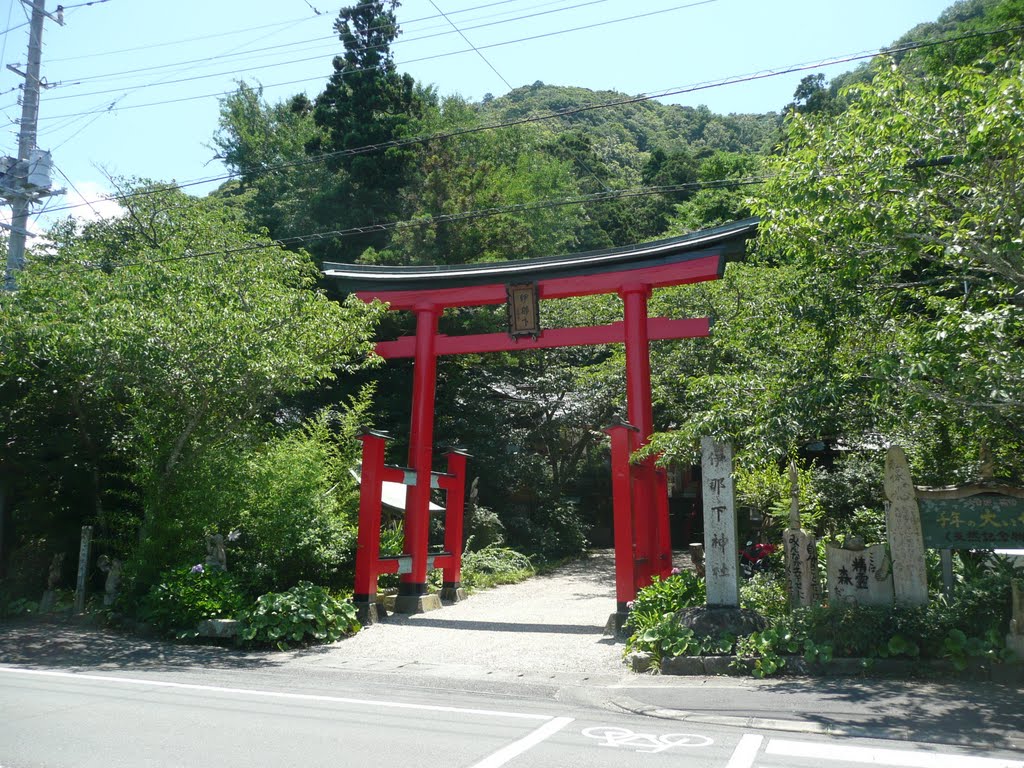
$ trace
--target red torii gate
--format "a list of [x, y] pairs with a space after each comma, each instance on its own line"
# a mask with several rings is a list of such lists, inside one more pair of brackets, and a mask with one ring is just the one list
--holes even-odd
[[[629, 455], [646, 442], [654, 431], [651, 402], [649, 341], [707, 336], [710, 326], [709, 318], [673, 319], [647, 316], [647, 301], [653, 289], [721, 278], [727, 257], [742, 254], [745, 241], [756, 233], [758, 219], [751, 219], [666, 240], [576, 255], [460, 266], [392, 267], [324, 263], [324, 276], [337, 281], [340, 289], [365, 301], [382, 300], [392, 311], [407, 310], [416, 315], [416, 335], [377, 343], [376, 352], [386, 359], [414, 358], [413, 396], [408, 464], [415, 476], [407, 488], [404, 554], [412, 566], [400, 577], [399, 610], [413, 613], [428, 609], [427, 592], [429, 509], [433, 455], [436, 365], [438, 356], [616, 343], [626, 344], [627, 421], [608, 428], [612, 441], [617, 613], [622, 618], [637, 589], [650, 583], [652, 575], [667, 577], [671, 570], [671, 548], [665, 475], [651, 458], [638, 465], [628, 464]], [[510, 286], [529, 284], [540, 300], [609, 293], [619, 294], [624, 304], [624, 321], [600, 326], [540, 330], [531, 338], [502, 333], [450, 336], [438, 333], [438, 320], [444, 308], [502, 304], [511, 299]], [[358, 579], [356, 603], [371, 607], [375, 599], [376, 575]], [[384, 478], [364, 463], [362, 485], [376, 485]], [[445, 582], [446, 588], [455, 589], [460, 585]]]

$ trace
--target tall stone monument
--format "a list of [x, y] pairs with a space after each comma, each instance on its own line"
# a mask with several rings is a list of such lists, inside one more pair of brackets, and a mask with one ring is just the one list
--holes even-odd
[[903, 450], [897, 446], [891, 446], [886, 453], [884, 481], [884, 492], [889, 501], [886, 511], [886, 523], [896, 603], [904, 605], [923, 605], [928, 603], [927, 577], [921, 519], [911, 473]]
[[789, 472], [791, 488], [791, 501], [789, 529], [784, 532], [783, 537], [788, 590], [791, 608], [816, 605], [820, 598], [820, 589], [818, 575], [817, 543], [814, 537], [801, 529], [799, 505], [799, 480], [796, 463], [791, 461]]
[[707, 602], [708, 607], [739, 607], [739, 582], [737, 520], [734, 499], [733, 460], [731, 444], [705, 437], [701, 439], [702, 459], [702, 471]]

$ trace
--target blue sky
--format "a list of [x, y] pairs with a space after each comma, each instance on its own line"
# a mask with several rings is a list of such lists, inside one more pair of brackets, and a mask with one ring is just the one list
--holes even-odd
[[[224, 172], [208, 145], [217, 123], [218, 95], [233, 90], [236, 79], [265, 85], [265, 96], [272, 102], [302, 91], [314, 98], [331, 72], [331, 58], [342, 49], [331, 27], [341, 5], [323, 0], [92, 0], [68, 0], [64, 27], [48, 21], [44, 31], [43, 77], [49, 85], [41, 99], [39, 147], [53, 151], [55, 184], [67, 188], [67, 196], [51, 199], [50, 209], [99, 198], [110, 189], [106, 174], [185, 182], [217, 176]], [[458, 93], [472, 100], [535, 82], [616, 90], [630, 94], [653, 93], [877, 50], [921, 22], [935, 20], [950, 0], [541, 0], [406, 0], [398, 11], [404, 34], [392, 50], [398, 66], [444, 95]], [[20, 0], [0, 0], [0, 53], [0, 154], [17, 154], [18, 79], [5, 65], [24, 65], [27, 42], [27, 6]], [[716, 112], [774, 112], [789, 101], [802, 72], [667, 97], [664, 102], [708, 106]], [[112, 211], [110, 204], [73, 208], [74, 215], [87, 217]], [[830, 77], [853, 66], [820, 67]], [[210, 182], [191, 188], [201, 195], [216, 185]]]

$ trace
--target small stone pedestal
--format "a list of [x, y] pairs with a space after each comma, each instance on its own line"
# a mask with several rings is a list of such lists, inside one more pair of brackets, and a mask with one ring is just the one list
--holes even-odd
[[39, 613], [50, 613], [54, 611], [56, 600], [56, 592], [51, 589], [47, 589], [43, 594], [42, 598], [39, 605]]
[[387, 613], [385, 607], [376, 602], [362, 601], [352, 601], [357, 613], [357, 618], [361, 625], [368, 626], [381, 622], [387, 618]]
[[766, 628], [767, 622], [761, 615], [751, 610], [728, 606], [708, 606], [684, 608], [677, 613], [680, 625], [691, 629], [698, 638], [717, 638], [726, 633], [738, 636], [759, 632]]
[[442, 603], [454, 604], [462, 601], [466, 599], [467, 595], [465, 591], [461, 586], [459, 582], [445, 582], [440, 593], [440, 599]]
[[629, 610], [617, 611], [611, 614], [608, 619], [604, 631], [604, 636], [623, 637], [627, 634], [623, 628], [629, 616]]
[[423, 613], [440, 609], [442, 606], [441, 598], [436, 594], [424, 594], [420, 595], [398, 595], [395, 600], [395, 612], [409, 615]]

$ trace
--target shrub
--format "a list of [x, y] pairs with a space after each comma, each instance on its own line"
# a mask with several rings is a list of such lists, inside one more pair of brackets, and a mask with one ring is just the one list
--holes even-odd
[[586, 536], [587, 526], [577, 505], [569, 503], [555, 503], [542, 506], [530, 515], [510, 518], [506, 522], [509, 542], [534, 556], [543, 563], [579, 557], [585, 554], [589, 545]]
[[665, 656], [674, 657], [684, 655], [723, 655], [731, 652], [736, 641], [736, 637], [727, 633], [717, 638], [706, 637], [698, 638], [692, 629], [682, 626], [676, 613], [667, 613], [642, 631], [635, 632], [626, 643], [624, 653], [636, 650], [650, 653], [655, 663], [659, 663]]
[[333, 643], [345, 636], [357, 632], [361, 627], [357, 620], [355, 607], [348, 601], [341, 601], [331, 596], [325, 589], [306, 582], [301, 582], [285, 592], [263, 594], [257, 601], [255, 605], [241, 616], [243, 627], [240, 633], [241, 640], [254, 645], [269, 645], [285, 651], [289, 646], [312, 643]]
[[641, 633], [660, 622], [665, 614], [673, 614], [686, 607], [703, 605], [706, 599], [706, 588], [704, 580], [691, 571], [681, 571], [663, 580], [653, 576], [651, 585], [640, 590], [631, 605], [627, 625], [637, 633]]
[[139, 618], [163, 634], [178, 634], [183, 637], [194, 631], [197, 624], [205, 619], [232, 618], [245, 606], [245, 599], [234, 576], [229, 573], [208, 569], [201, 565], [183, 567], [165, 571], [159, 580], [141, 600], [139, 608]]
[[788, 612], [788, 597], [785, 579], [772, 572], [758, 572], [753, 574], [751, 578], [742, 582], [740, 586], [740, 603], [742, 607], [753, 610], [768, 619], [774, 619], [784, 617]]
[[504, 526], [496, 512], [489, 508], [481, 505], [467, 507], [467, 512], [465, 528], [469, 536], [482, 547], [493, 545], [501, 546], [505, 543]]
[[332, 431], [331, 414], [324, 413], [273, 442], [251, 458], [247, 469], [248, 483], [243, 496], [243, 510], [238, 521], [242, 536], [236, 562], [253, 595], [289, 588], [303, 580], [339, 589], [349, 584], [353, 570], [356, 533], [355, 519], [358, 502], [354, 481], [348, 474], [346, 457]]
[[529, 558], [513, 549], [492, 544], [475, 551], [468, 549], [472, 539], [467, 542], [467, 551], [463, 553], [461, 576], [463, 585], [473, 588], [484, 588], [500, 584], [516, 583], [535, 575], [535, 570]]

